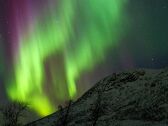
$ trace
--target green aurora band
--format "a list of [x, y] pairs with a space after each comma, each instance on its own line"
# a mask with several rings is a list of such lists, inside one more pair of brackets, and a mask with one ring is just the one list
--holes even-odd
[[[25, 27], [19, 35], [19, 44], [18, 51], [15, 56], [14, 65], [14, 77], [10, 81], [7, 87], [7, 93], [12, 100], [22, 100], [20, 101], [31, 103], [31, 107], [35, 110], [42, 116], [48, 115], [56, 110], [55, 105], [47, 94], [44, 88], [46, 83], [50, 83], [49, 87], [53, 97], [59, 101], [62, 101], [75, 98], [79, 93], [76, 86], [76, 80], [80, 78], [83, 73], [90, 71], [99, 63], [104, 61], [108, 49], [112, 49], [119, 41], [121, 35], [124, 30], [123, 24], [126, 16], [124, 9], [126, 5], [126, 0], [62, 0], [58, 3], [53, 2], [49, 3], [47, 7], [34, 19], [30, 21], [28, 26]], [[59, 55], [61, 54], [62, 60], [62, 65], [65, 72], [64, 77], [60, 77], [61, 70], [57, 64], [57, 60], [55, 63], [49, 62], [47, 70], [45, 68], [45, 64], [50, 57]], [[48, 70], [51, 74], [50, 82], [48, 81], [47, 74]]]

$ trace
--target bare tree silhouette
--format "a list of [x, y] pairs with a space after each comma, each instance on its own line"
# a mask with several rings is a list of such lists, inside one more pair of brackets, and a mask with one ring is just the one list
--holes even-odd
[[92, 115], [91, 113], [93, 122], [92, 126], [96, 126], [97, 122], [101, 112], [101, 96], [102, 92], [98, 91], [97, 92], [97, 96], [98, 94], [95, 106], [92, 111]]
[[21, 125], [18, 120], [19, 120], [20, 117], [23, 117], [23, 113], [26, 109], [27, 111], [28, 105], [28, 104], [22, 102], [16, 101], [11, 103], [10, 103], [6, 105], [5, 106], [0, 108], [0, 112], [1, 112], [3, 116], [4, 124], [2, 125], [7, 126], [19, 126]]
[[108, 82], [106, 83], [102, 86], [97, 89], [96, 88], [97, 96], [96, 102], [93, 108], [91, 108], [92, 113], [91, 114], [91, 120], [93, 121], [92, 126], [96, 126], [97, 122], [99, 118], [103, 112], [104, 110], [102, 100], [103, 102], [102, 98], [104, 91], [105, 93], [106, 88], [110, 82], [116, 80], [116, 75], [117, 77], [116, 73], [113, 73], [112, 77], [107, 79], [106, 77], [103, 81], [103, 82], [106, 81]]
[[[58, 108], [60, 112], [60, 119], [59, 117], [58, 121], [56, 121], [54, 125], [57, 126], [67, 126], [67, 122], [68, 124], [67, 120], [69, 115], [69, 111], [71, 106], [72, 100], [70, 100], [66, 109], [62, 109], [64, 108], [60, 105], [59, 104]], [[65, 110], [67, 111], [64, 111]]]

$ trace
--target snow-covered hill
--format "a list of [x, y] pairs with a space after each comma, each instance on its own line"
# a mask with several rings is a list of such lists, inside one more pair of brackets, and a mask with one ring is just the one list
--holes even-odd
[[61, 106], [59, 111], [53, 114], [39, 120], [38, 120], [26, 125], [29, 126], [59, 126], [63, 125], [72, 126], [129, 126], [168, 126], [168, 68], [164, 69], [158, 70], [153, 70], [139, 69], [134, 71], [130, 71], [119, 73], [115, 73], [103, 79], [76, 101], [72, 103], [70, 102], [69, 106], [68, 106], [62, 110]]

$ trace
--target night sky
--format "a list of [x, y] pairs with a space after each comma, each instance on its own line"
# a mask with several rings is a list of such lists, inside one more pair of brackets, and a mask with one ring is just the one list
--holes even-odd
[[168, 0], [81, 0], [22, 0], [0, 0], [0, 103], [3, 103], [8, 100], [19, 100], [30, 103], [33, 110], [34, 110], [42, 116], [52, 113], [56, 110], [56, 106], [70, 99], [74, 99], [80, 96], [95, 83], [104, 77], [113, 73], [129, 69], [142, 68], [155, 68], [153, 69], [163, 68], [168, 66], [168, 7]]

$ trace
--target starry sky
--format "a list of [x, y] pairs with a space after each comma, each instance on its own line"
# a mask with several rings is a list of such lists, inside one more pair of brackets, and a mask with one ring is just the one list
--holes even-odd
[[105, 76], [112, 74], [112, 73], [129, 69], [142, 68], [152, 68], [156, 69], [166, 67], [168, 66], [168, 22], [168, 0], [81, 0], [71, 0], [73, 1], [65, 0], [0, 0], [0, 103], [3, 103], [8, 100], [19, 100], [30, 103], [33, 110], [42, 116], [48, 115], [56, 110], [58, 105], [62, 104], [70, 99], [75, 99], [80, 96], [95, 83]]

